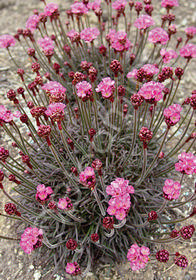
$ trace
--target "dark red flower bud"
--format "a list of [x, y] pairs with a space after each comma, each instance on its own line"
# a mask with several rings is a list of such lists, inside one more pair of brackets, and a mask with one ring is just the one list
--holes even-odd
[[67, 142], [68, 144], [73, 151], [74, 149], [74, 145], [73, 141], [69, 138], [68, 137]]
[[49, 147], [51, 144], [50, 139], [49, 141], [49, 136], [51, 132], [51, 127], [48, 125], [40, 125], [38, 128], [37, 132], [40, 137], [45, 138], [48, 144]]
[[128, 106], [129, 105], [125, 104], [123, 106], [123, 117], [125, 117], [128, 111]]
[[176, 257], [175, 260], [175, 264], [178, 266], [183, 268], [183, 269], [187, 267], [188, 265], [188, 261], [186, 256], [182, 255], [180, 257]]
[[30, 110], [31, 109], [35, 106], [34, 105], [32, 101], [28, 101], [30, 102], [27, 102], [27, 106]]
[[140, 130], [139, 135], [140, 141], [142, 141], [146, 143], [147, 143], [151, 140], [153, 135], [152, 131], [151, 131], [147, 128], [146, 127], [142, 127]]
[[96, 134], [96, 130], [92, 128], [90, 129], [89, 129], [88, 133], [90, 136], [90, 140], [92, 143], [94, 135]]
[[16, 205], [12, 203], [8, 203], [6, 204], [5, 204], [4, 208], [5, 212], [9, 215], [14, 215], [15, 214], [19, 216], [20, 216], [20, 214], [17, 210]]
[[77, 240], [71, 239], [69, 239], [66, 243], [67, 250], [68, 249], [74, 251], [77, 247], [78, 245], [76, 241]]
[[97, 242], [99, 240], [99, 236], [98, 233], [93, 233], [95, 234], [91, 234], [91, 239], [93, 242]]
[[183, 74], [184, 74], [184, 70], [180, 67], [177, 67], [175, 70], [175, 74], [180, 81]]
[[78, 176], [77, 168], [73, 166], [72, 168], [71, 166], [71, 172], [75, 174], [75, 176]]
[[104, 218], [103, 221], [103, 227], [107, 229], [113, 229], [114, 227], [113, 228], [114, 222], [114, 221], [113, 217], [108, 217], [108, 216]]
[[132, 65], [136, 57], [137, 56], [133, 53], [131, 53], [130, 56], [130, 65]]
[[104, 56], [106, 56], [107, 48], [103, 45], [102, 44], [99, 48], [99, 53]]
[[164, 249], [161, 250], [156, 253], [156, 257], [158, 261], [163, 262], [167, 262], [169, 259], [169, 252]]
[[196, 94], [192, 94], [191, 98], [190, 99], [190, 106], [194, 108], [192, 109], [195, 110], [196, 108]]
[[25, 72], [24, 69], [19, 69], [18, 68], [17, 73], [21, 78], [22, 81], [24, 81], [24, 77], [23, 77]]
[[16, 98], [16, 92], [12, 89], [7, 92], [7, 96], [10, 101], [14, 101]]
[[0, 168], [0, 182], [2, 182], [4, 178], [4, 174]]
[[156, 211], [152, 211], [148, 213], [148, 221], [156, 220], [158, 216]]
[[110, 68], [114, 73], [115, 77], [117, 77], [119, 72], [122, 74], [123, 72], [122, 67], [119, 61], [115, 59], [116, 60], [113, 60], [110, 64]]
[[14, 182], [19, 185], [20, 184], [22, 183], [20, 181], [16, 179], [15, 175], [11, 174], [10, 174], [8, 178], [10, 179], [8, 180]]
[[34, 72], [38, 74], [40, 69], [40, 64], [36, 62], [34, 62], [33, 64], [32, 62], [31, 68], [33, 71]]
[[24, 123], [28, 124], [28, 116], [25, 114], [24, 114], [20, 116], [20, 119], [22, 123]]
[[171, 239], [172, 238], [175, 238], [179, 236], [179, 230], [178, 232], [175, 228], [170, 234]]
[[185, 227], [181, 228], [180, 233], [182, 238], [186, 240], [186, 239], [190, 239], [195, 231], [195, 227], [192, 225], [188, 225], [190, 226], [183, 226]]
[[136, 109], [137, 110], [140, 105], [141, 107], [142, 102], [143, 104], [144, 99], [140, 94], [136, 93], [132, 95], [130, 101], [131, 99], [131, 102], [135, 110]]
[[4, 161], [8, 158], [9, 154], [9, 151], [4, 149], [4, 147], [0, 147], [0, 162], [1, 160], [4, 164], [6, 162]]
[[135, 2], [135, 5], [134, 5], [136, 12], [137, 10], [137, 15], [139, 15], [139, 14], [142, 10], [143, 9], [143, 5], [142, 2]]

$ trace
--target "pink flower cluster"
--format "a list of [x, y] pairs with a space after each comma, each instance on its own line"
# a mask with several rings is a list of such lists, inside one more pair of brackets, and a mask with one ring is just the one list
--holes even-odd
[[188, 58], [186, 59], [196, 58], [196, 45], [192, 44], [186, 44], [186, 45], [182, 47], [179, 51], [181, 57]]
[[50, 96], [52, 94], [60, 93], [64, 94], [66, 92], [66, 88], [62, 86], [59, 82], [53, 81], [49, 81], [49, 82], [43, 85], [42, 88], [42, 89], [46, 91], [47, 95]]
[[173, 126], [177, 123], [179, 122], [180, 118], [181, 118], [180, 113], [182, 111], [182, 107], [178, 104], [173, 104], [174, 105], [170, 105], [168, 108], [164, 109], [164, 110], [163, 114], [164, 112], [165, 121], [168, 126]]
[[54, 103], [50, 104], [45, 112], [46, 115], [50, 117], [53, 121], [59, 121], [60, 118], [62, 121], [62, 117], [64, 120], [64, 110], [66, 106], [65, 104], [61, 103]]
[[82, 30], [80, 34], [80, 38], [84, 40], [86, 42], [91, 42], [97, 38], [97, 37], [100, 33], [100, 31], [95, 27], [93, 28], [86, 28]]
[[116, 1], [112, 3], [112, 7], [115, 11], [116, 10], [120, 12], [124, 10], [126, 5], [127, 5], [127, 1], [125, 0], [116, 0]]
[[179, 6], [178, 0], [162, 0], [161, 5], [163, 7], [167, 8], [171, 8], [175, 6]]
[[178, 156], [179, 162], [175, 164], [175, 167], [176, 171], [190, 175], [194, 173], [196, 173], [196, 156], [193, 155], [193, 153], [189, 153], [183, 152], [179, 155]]
[[20, 245], [22, 249], [23, 249], [25, 253], [29, 254], [34, 250], [37, 248], [42, 246], [43, 231], [42, 230], [35, 227], [35, 228], [28, 227], [28, 229], [27, 227], [22, 235], [21, 234], [21, 238]]
[[96, 10], [101, 8], [101, 0], [96, 0], [92, 2], [89, 2], [87, 5], [88, 9], [92, 9], [93, 11], [97, 11]]
[[177, 58], [178, 56], [177, 52], [175, 52], [175, 51], [171, 49], [172, 50], [168, 50], [166, 51], [165, 49], [161, 49], [160, 53], [163, 59], [164, 64], [165, 63], [169, 63], [171, 60], [172, 59]]
[[105, 77], [107, 78], [103, 78], [101, 82], [100, 82], [95, 90], [97, 91], [95, 92], [101, 92], [103, 98], [107, 99], [111, 99], [110, 100], [114, 97], [113, 96], [115, 89], [115, 81], [110, 78], [111, 77]]
[[67, 263], [66, 268], [66, 272], [69, 274], [76, 275], [81, 274], [81, 270], [78, 263], [76, 262], [72, 263]]
[[188, 38], [192, 39], [196, 33], [196, 27], [192, 26], [191, 27], [187, 27], [185, 30], [185, 32]]
[[163, 29], [159, 27], [158, 27], [154, 29], [152, 29], [149, 33], [148, 38], [149, 42], [153, 43], [154, 44], [160, 44], [164, 45], [168, 42], [169, 38], [168, 33]]
[[73, 204], [71, 202], [70, 198], [66, 197], [67, 198], [59, 198], [58, 207], [60, 209], [64, 210], [68, 211], [66, 210], [71, 210], [73, 208]]
[[37, 187], [36, 200], [40, 202], [44, 202], [48, 200], [53, 192], [52, 188], [50, 187], [45, 187], [45, 185], [43, 184], [39, 184]]
[[50, 2], [52, 3], [48, 3], [45, 7], [44, 12], [46, 16], [51, 16], [58, 11], [58, 5], [54, 3]]
[[83, 14], [87, 14], [88, 12], [88, 8], [81, 2], [75, 2], [75, 3], [71, 5], [71, 12], [76, 15], [78, 16], [82, 16]]
[[128, 51], [130, 47], [131, 43], [129, 39], [127, 37], [127, 33], [123, 31], [120, 31], [116, 32], [112, 31], [110, 38], [110, 42], [113, 49], [117, 52], [119, 52]]
[[0, 122], [4, 122], [9, 123], [13, 121], [14, 117], [19, 118], [20, 118], [21, 114], [20, 111], [17, 111], [13, 113], [11, 113], [11, 111], [6, 109], [3, 105], [0, 105]]
[[[159, 72], [159, 70], [155, 65], [151, 64], [145, 64], [145, 65], [140, 68], [141, 69], [134, 69], [127, 74], [127, 78], [133, 78], [137, 80], [138, 78], [138, 73], [139, 75], [142, 71], [142, 77], [144, 81], [144, 79], [148, 80], [153, 78], [153, 76]], [[138, 71], [139, 70], [139, 73]]]
[[43, 38], [38, 39], [37, 43], [38, 43], [43, 50], [44, 52], [48, 50], [51, 51], [55, 50], [54, 49], [54, 43], [53, 41], [50, 37], [46, 36]]
[[108, 203], [109, 203], [109, 207], [108, 207], [107, 211], [109, 215], [115, 215], [116, 219], [121, 220], [125, 219], [126, 216], [129, 209], [131, 205], [130, 199], [130, 195], [128, 194], [132, 194], [134, 193], [134, 189], [132, 185], [128, 185], [130, 180], [126, 180], [122, 178], [116, 178], [115, 181], [111, 182], [111, 185], [107, 186], [106, 191], [107, 194], [112, 196]]
[[31, 15], [28, 19], [26, 23], [26, 28], [28, 29], [33, 33], [36, 29], [38, 27], [39, 21], [39, 16], [37, 15]]
[[89, 167], [86, 167], [84, 171], [80, 173], [79, 178], [81, 184], [88, 188], [94, 189], [96, 181], [96, 179], [94, 169], [88, 166]]
[[147, 15], [142, 15], [136, 19], [134, 23], [134, 26], [139, 29], [142, 30], [140, 29], [144, 29], [144, 30], [151, 26], [155, 24], [155, 23], [151, 16]]
[[5, 34], [5, 35], [0, 36], [0, 48], [9, 48], [11, 46], [15, 46], [16, 41], [15, 40], [13, 36]]
[[70, 30], [67, 34], [67, 35], [70, 39], [72, 43], [76, 42], [76, 43], [80, 41], [80, 34], [76, 31], [74, 29]]
[[164, 184], [163, 189], [163, 194], [164, 198], [171, 201], [171, 200], [178, 199], [180, 195], [181, 186], [179, 182], [175, 181], [175, 182], [171, 179], [167, 179]]
[[133, 244], [130, 248], [127, 254], [127, 257], [130, 262], [131, 269], [134, 271], [139, 270], [145, 267], [146, 264], [149, 260], [150, 251], [149, 248], [144, 246], [140, 247], [136, 244]]
[[92, 100], [93, 93], [91, 84], [86, 81], [81, 81], [83, 82], [80, 82], [76, 84], [77, 96], [84, 101], [88, 100], [88, 99]]
[[157, 102], [161, 99], [163, 95], [162, 94], [163, 88], [164, 90], [164, 85], [161, 83], [153, 81], [152, 81], [145, 83], [141, 88], [138, 93], [139, 94], [145, 99], [145, 101], [151, 104], [153, 104]]

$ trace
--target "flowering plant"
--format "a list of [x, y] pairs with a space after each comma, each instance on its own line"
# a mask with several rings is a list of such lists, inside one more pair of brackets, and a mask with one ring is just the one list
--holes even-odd
[[[0, 126], [13, 140], [12, 145], [20, 155], [20, 160], [14, 158], [6, 148], [0, 146], [0, 188], [9, 201], [5, 206], [5, 213], [0, 216], [17, 219], [29, 226], [22, 232], [20, 246], [28, 255], [33, 251], [39, 251], [41, 259], [44, 248], [51, 251], [47, 260], [48, 265], [54, 266], [54, 272], [84, 277], [98, 259], [102, 257], [118, 261], [128, 260], [132, 270], [141, 270], [153, 258], [165, 263], [173, 255], [173, 263], [183, 268], [187, 267], [188, 261], [184, 255], [163, 249], [156, 252], [156, 243], [168, 243], [174, 240], [190, 239], [195, 231], [194, 225], [183, 226], [180, 230], [168, 227], [188, 219], [196, 214], [195, 206], [187, 217], [179, 218], [171, 211], [195, 200], [195, 190], [186, 198], [181, 192], [184, 177], [196, 174], [196, 156], [192, 151], [196, 138], [194, 119], [196, 104], [196, 93], [195, 89], [180, 105], [177, 98], [178, 88], [189, 64], [196, 56], [196, 45], [189, 43], [196, 33], [196, 27], [188, 27], [185, 31], [185, 44], [180, 36], [176, 40], [176, 26], [172, 24], [176, 16], [170, 12], [179, 4], [177, 0], [161, 0], [161, 6], [167, 9], [160, 27], [154, 27], [155, 23], [152, 18], [153, 6], [150, 0], [144, 0], [143, 2], [119, 0], [114, 1], [74, 2], [66, 12], [68, 19], [64, 24], [61, 18], [58, 6], [54, 3], [47, 4], [42, 0], [45, 6], [43, 13], [36, 12], [27, 20], [25, 29], [18, 29], [14, 37], [7, 34], [0, 36], [0, 47], [5, 48], [16, 66], [22, 86], [8, 91], [7, 96], [14, 106], [13, 112], [0, 105]], [[16, 43], [21, 44], [31, 61], [31, 72], [26, 74], [10, 51]], [[9, 193], [4, 183], [4, 176], [14, 183], [17, 197]], [[97, 18], [97, 27], [92, 27], [88, 18], [93, 12]], [[104, 23], [102, 15], [105, 7], [108, 13], [108, 20]], [[16, 240], [12, 237], [0, 236], [7, 239]], [[127, 23], [129, 13], [132, 21]], [[180, 131], [181, 138], [176, 137]], [[21, 127], [26, 129], [22, 134]]]

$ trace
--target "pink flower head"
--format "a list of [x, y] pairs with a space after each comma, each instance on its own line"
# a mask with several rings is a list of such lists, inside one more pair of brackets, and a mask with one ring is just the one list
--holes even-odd
[[177, 58], [178, 56], [177, 52], [176, 52], [173, 50], [172, 49], [167, 51], [165, 49], [161, 49], [160, 53], [163, 59], [164, 64], [165, 63], [168, 63], [172, 60], [170, 59]]
[[88, 188], [94, 189], [96, 181], [94, 169], [90, 167], [86, 167], [84, 171], [80, 173], [79, 178], [81, 184]]
[[75, 42], [79, 42], [80, 40], [80, 34], [76, 31], [74, 29], [70, 30], [67, 34], [67, 35], [70, 39], [72, 43]]
[[21, 238], [20, 245], [22, 249], [23, 249], [25, 253], [29, 254], [34, 250], [37, 248], [42, 246], [43, 231], [41, 229], [39, 230], [38, 228], [34, 228], [28, 227], [30, 228], [26, 228], [24, 232], [21, 236]]
[[172, 104], [174, 105], [170, 105], [168, 108], [164, 109], [164, 110], [163, 114], [164, 112], [165, 122], [166, 122], [168, 126], [172, 126], [179, 122], [180, 118], [181, 118], [180, 113], [182, 111], [182, 107], [178, 104]]
[[49, 82], [43, 85], [42, 88], [42, 89], [46, 91], [47, 95], [50, 96], [53, 92], [53, 94], [58, 93], [63, 93], [63, 95], [66, 91], [66, 88], [62, 86], [59, 82], [53, 81], [49, 81]]
[[163, 192], [164, 198], [171, 201], [171, 200], [179, 198], [180, 194], [181, 187], [180, 183], [176, 181], [175, 183], [172, 179], [167, 179], [164, 184], [163, 188]]
[[13, 36], [5, 34], [5, 35], [0, 36], [0, 48], [9, 48], [11, 46], [15, 46], [16, 41], [15, 40]]
[[0, 105], [0, 121], [2, 121], [8, 123], [12, 121], [13, 121], [13, 119], [14, 117], [19, 118], [20, 118], [21, 114], [19, 111], [17, 111], [13, 113], [11, 113], [11, 111], [6, 109], [3, 105]]
[[93, 100], [92, 99], [93, 93], [91, 84], [86, 81], [81, 81], [83, 82], [80, 82], [76, 84], [77, 96], [83, 100], [84, 101], [88, 100], [89, 99]]
[[76, 15], [78, 16], [82, 16], [83, 14], [87, 14], [88, 12], [88, 8], [81, 2], [75, 2], [75, 3], [71, 5], [71, 12]]
[[139, 270], [145, 267], [146, 264], [149, 260], [148, 255], [149, 257], [150, 252], [149, 248], [144, 246], [140, 247], [136, 244], [133, 244], [130, 248], [127, 254], [127, 257], [130, 262], [131, 269], [134, 271]]
[[73, 206], [73, 204], [71, 202], [70, 198], [66, 197], [67, 198], [59, 198], [58, 207], [60, 209], [64, 210], [68, 211], [66, 210], [71, 210]]
[[178, 0], [162, 0], [161, 5], [163, 7], [170, 9], [175, 6], [179, 6]]
[[116, 219], [121, 220], [125, 219], [125, 218], [130, 207], [131, 206], [130, 195], [134, 193], [134, 189], [133, 186], [129, 185], [129, 181], [122, 178], [116, 178], [116, 180], [112, 182], [111, 181], [111, 185], [107, 186], [106, 191], [107, 194], [112, 196], [112, 198], [108, 201], [109, 206], [107, 210], [108, 214], [113, 215], [115, 215]]
[[193, 153], [189, 153], [183, 152], [178, 156], [179, 162], [175, 164], [175, 169], [180, 172], [183, 173], [190, 175], [194, 173], [196, 173], [196, 156], [193, 155]]
[[195, 58], [196, 56], [196, 45], [192, 44], [187, 44], [184, 46], [179, 50], [180, 56], [188, 59]]
[[85, 40], [85, 42], [91, 42], [97, 38], [97, 37], [100, 33], [98, 29], [94, 27], [95, 28], [86, 28], [81, 31], [80, 35], [81, 39]]
[[133, 186], [129, 185], [129, 180], [126, 180], [122, 178], [116, 178], [116, 180], [111, 182], [111, 185], [107, 186], [106, 189], [106, 193], [111, 196], [116, 197], [124, 195], [127, 193], [134, 193], [134, 189]]
[[43, 38], [38, 39], [37, 43], [38, 43], [43, 50], [43, 51], [52, 50], [54, 49], [54, 43], [52, 39], [50, 37], [46, 36]]
[[69, 274], [71, 274], [75, 276], [79, 274], [81, 274], [81, 270], [79, 264], [76, 262], [72, 263], [67, 263], [66, 268], [66, 272]]
[[134, 23], [134, 26], [139, 29], [142, 30], [140, 29], [144, 29], [144, 30], [151, 26], [155, 24], [155, 23], [151, 16], [147, 15], [142, 15], [136, 19]]
[[50, 188], [52, 187], [45, 187], [45, 185], [43, 184], [39, 184], [37, 187], [36, 200], [40, 202], [44, 202], [48, 200], [53, 192], [54, 191]]
[[119, 12], [123, 12], [125, 8], [126, 4], [127, 6], [127, 1], [123, 0], [116, 0], [116, 1], [112, 3], [112, 7], [113, 9], [118, 11]]
[[161, 44], [163, 45], [167, 43], [169, 39], [168, 33], [163, 29], [158, 27], [154, 29], [153, 29], [149, 32], [148, 39], [151, 43], [156, 44]]
[[119, 31], [114, 34], [113, 33], [113, 37], [111, 37], [111, 45], [114, 50], [118, 52], [122, 52], [126, 50], [127, 51], [129, 50], [131, 43], [130, 41], [127, 37], [127, 33], [123, 31]]
[[116, 30], [114, 29], [110, 29], [108, 34], [106, 34], [106, 39], [109, 43], [111, 45], [114, 40], [116, 32]]
[[101, 8], [101, 0], [96, 0], [92, 2], [89, 2], [87, 5], [88, 9], [92, 9], [93, 11], [97, 11], [96, 10]]
[[[64, 110], [66, 106], [65, 104], [61, 103], [57, 103], [59, 102], [50, 104], [45, 112], [46, 115], [49, 116], [55, 123], [55, 121], [60, 122], [63, 120], [64, 120], [64, 116], [65, 116]], [[61, 130], [60, 127], [59, 129]]]
[[37, 15], [31, 15], [28, 19], [26, 23], [26, 28], [28, 29], [33, 33], [36, 29], [38, 27], [39, 21], [39, 16]]
[[100, 82], [95, 90], [97, 91], [95, 92], [101, 92], [103, 98], [108, 99], [112, 99], [113, 97], [113, 96], [115, 89], [115, 81], [110, 78], [111, 77], [105, 77], [107, 78], [103, 78], [101, 82]]
[[130, 78], [137, 80], [137, 75], [138, 71], [136, 68], [131, 71], [129, 73], [128, 71], [127, 78], [131, 79]]
[[161, 99], [163, 95], [162, 94], [163, 88], [164, 90], [164, 85], [158, 82], [152, 81], [145, 83], [141, 88], [138, 93], [139, 94], [145, 99], [145, 101], [151, 104], [153, 104], [157, 102]]
[[74, 274], [75, 270], [75, 266], [74, 263], [67, 263], [66, 268], [66, 272], [69, 274]]
[[50, 2], [52, 3], [47, 4], [45, 7], [44, 12], [46, 16], [52, 16], [53, 14], [58, 12], [58, 5], [54, 3]]
[[193, 38], [196, 33], [196, 27], [192, 26], [191, 27], [187, 27], [185, 30], [185, 32], [188, 38], [191, 39]]

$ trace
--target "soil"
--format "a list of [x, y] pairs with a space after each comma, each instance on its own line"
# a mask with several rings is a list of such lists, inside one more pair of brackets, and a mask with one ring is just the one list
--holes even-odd
[[[169, 280], [196, 280], [196, 236], [191, 242], [176, 243], [163, 247], [166, 249], [168, 248], [170, 252], [174, 252], [178, 251], [186, 256], [189, 260], [189, 264], [188, 268], [183, 270], [177, 266], [173, 267], [171, 259], [167, 265], [152, 261], [142, 271], [136, 272], [132, 272], [128, 263], [123, 264], [116, 267], [108, 265], [101, 265], [97, 267], [97, 277], [90, 272], [85, 280], [101, 279], [100, 280], [128, 279]], [[20, 247], [19, 242], [15, 241], [11, 242], [0, 238], [0, 280], [13, 280], [11, 279], [21, 280], [27, 279], [32, 280], [40, 280], [51, 279], [48, 275], [43, 276], [41, 267], [34, 265], [33, 257], [28, 255], [24, 254]], [[32, 13], [34, 9], [43, 10], [43, 3], [38, 0], [0, 0], [0, 34], [15, 34], [17, 28], [23, 28], [27, 19]], [[19, 86], [19, 80], [15, 73], [13, 64], [8, 59], [8, 57], [4, 50], [0, 49], [0, 81], [1, 85], [0, 92], [0, 103], [9, 106], [10, 104], [5, 97], [7, 90]], [[178, 30], [182, 33], [182, 31], [185, 27], [194, 25], [196, 21], [196, 0], [190, 0], [186, 1], [179, 0], [180, 7], [174, 10], [177, 18], [176, 22]], [[185, 78], [181, 85], [181, 98], [187, 97], [193, 89], [196, 89], [196, 81], [195, 77], [196, 71], [196, 63], [192, 61], [189, 66], [189, 71], [187, 71]], [[17, 233], [21, 232], [21, 228], [17, 228], [17, 223], [3, 217], [0, 217], [0, 235], [9, 236], [17, 236]], [[155, 7], [154, 18], [157, 22], [160, 22], [160, 13], [164, 14], [164, 9], [160, 9], [160, 4], [158, 0], [152, 0]], [[14, 52], [15, 56], [19, 57], [25, 68], [27, 69], [31, 62], [25, 62], [25, 58], [21, 54], [21, 50], [19, 46]], [[11, 141], [0, 131], [0, 145], [11, 146]], [[61, 12], [69, 7], [70, 2], [61, 0], [53, 0], [59, 5]], [[7, 202], [5, 196], [0, 194], [0, 209], [3, 213], [3, 205]], [[14, 186], [7, 180], [4, 184], [9, 191]], [[189, 209], [183, 209], [182, 213], [180, 210], [178, 215], [185, 216]], [[190, 224], [196, 224], [194, 217], [186, 223], [183, 223], [183, 225]], [[189, 183], [190, 190], [192, 186], [190, 183], [194, 181], [192, 177]], [[53, 279], [60, 280], [57, 274]], [[178, 224], [177, 227], [180, 228], [182, 224]], [[192, 43], [196, 43], [193, 39]]]

